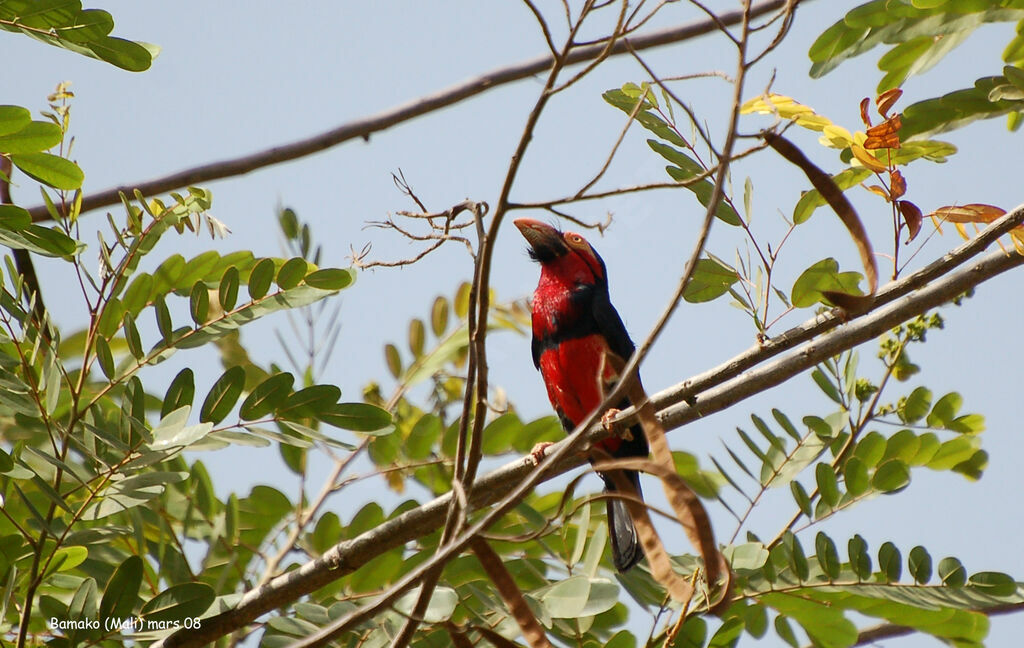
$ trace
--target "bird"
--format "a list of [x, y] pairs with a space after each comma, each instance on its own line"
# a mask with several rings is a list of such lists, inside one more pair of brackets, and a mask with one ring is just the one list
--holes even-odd
[[[560, 230], [553, 226], [530, 218], [519, 218], [513, 222], [527, 241], [529, 257], [540, 265], [540, 278], [532, 299], [532, 356], [535, 367], [540, 371], [551, 404], [566, 431], [572, 430], [597, 408], [618, 379], [617, 371], [633, 353], [635, 347], [619, 314], [611, 303], [605, 263], [595, 249], [578, 233]], [[620, 497], [608, 497], [607, 514], [613, 563], [618, 572], [626, 572], [644, 558], [644, 552], [624, 500]], [[648, 457], [649, 452], [647, 440], [641, 427], [635, 424], [626, 432], [600, 441], [597, 445], [614, 458]], [[640, 499], [642, 495], [638, 471], [622, 470]], [[617, 489], [610, 473], [600, 473], [606, 493], [615, 493]], [[622, 410], [631, 404], [627, 398], [615, 406]]]

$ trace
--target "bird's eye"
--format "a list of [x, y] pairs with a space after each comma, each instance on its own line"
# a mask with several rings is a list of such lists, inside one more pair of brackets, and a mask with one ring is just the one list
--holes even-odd
[[575, 234], [570, 236], [571, 243], [572, 242], [578, 244], [583, 242], [582, 236], [576, 235]]

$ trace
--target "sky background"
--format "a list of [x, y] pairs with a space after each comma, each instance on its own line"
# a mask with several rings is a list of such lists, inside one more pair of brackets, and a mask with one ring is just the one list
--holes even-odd
[[[114, 14], [116, 35], [162, 46], [151, 70], [137, 75], [8, 33], [0, 39], [0, 52], [6, 62], [1, 102], [39, 111], [58, 81], [72, 81], [74, 157], [86, 175], [84, 191], [88, 193], [287, 143], [384, 110], [502, 66], [537, 56], [547, 50], [530, 12], [520, 2], [263, 3], [147, 2], [87, 2]], [[324, 248], [324, 265], [347, 266], [350, 249], [372, 244], [371, 258], [390, 260], [415, 255], [419, 246], [366, 223], [415, 206], [395, 189], [390, 175], [400, 169], [429, 210], [442, 210], [467, 198], [495, 204], [507, 165], [543, 80], [534, 77], [492, 90], [458, 105], [310, 157], [207, 185], [214, 194], [213, 214], [234, 232], [225, 241], [167, 236], [152, 259], [179, 252], [188, 258], [206, 249], [251, 249], [258, 255], [282, 255], [275, 216], [278, 205], [292, 206]], [[925, 383], [937, 397], [953, 389], [964, 395], [964, 411], [986, 415], [989, 464], [983, 479], [973, 484], [955, 474], [916, 470], [909, 491], [863, 504], [823, 526], [838, 543], [860, 531], [873, 551], [890, 539], [904, 552], [924, 543], [934, 558], [957, 555], [971, 573], [989, 569], [1024, 575], [1019, 497], [1022, 488], [1020, 422], [1019, 272], [985, 283], [964, 308], [943, 308], [947, 326], [910, 354], [923, 371], [892, 396]], [[672, 293], [703, 212], [690, 192], [675, 189], [583, 203], [567, 209], [581, 220], [614, 219], [605, 235], [583, 232], [608, 264], [613, 299], [635, 340], [643, 339]], [[383, 359], [383, 345], [392, 340], [404, 348], [409, 318], [426, 317], [436, 294], [451, 296], [472, 265], [464, 249], [452, 244], [411, 267], [361, 273], [355, 286], [340, 293], [342, 333], [321, 381], [340, 385], [345, 399], [357, 400], [370, 379], [392, 387]], [[602, 91], [647, 77], [634, 60], [620, 56], [548, 104], [524, 161], [511, 199], [526, 203], [573, 193], [600, 168], [625, 118], [601, 99]], [[795, 97], [850, 130], [859, 127], [858, 102], [876, 91], [878, 50], [844, 64], [822, 80], [809, 79], [807, 50], [817, 35], [857, 3], [822, 1], [801, 6], [791, 35], [750, 77], [745, 97], [760, 93], [774, 76], [773, 90]], [[906, 170], [910, 197], [926, 212], [946, 204], [984, 202], [1010, 209], [1022, 200], [1012, 175], [1020, 166], [1021, 148], [999, 118], [939, 137], [960, 148], [946, 165], [917, 162]], [[642, 368], [646, 388], [655, 392], [723, 362], [753, 345], [755, 330], [742, 313], [723, 301], [681, 307]], [[777, 406], [793, 418], [833, 411], [807, 375], [669, 435], [674, 448], [724, 458], [723, 444], [737, 444], [736, 428]], [[732, 186], [739, 202], [746, 177], [753, 183], [753, 227], [775, 243], [806, 181], [797, 169], [768, 151], [733, 165]], [[1012, 35], [1012, 24], [986, 26], [928, 74], [908, 80], [900, 106], [972, 84], [977, 77], [1001, 72], [1000, 50]], [[528, 420], [551, 412], [525, 336], [503, 333], [489, 337], [490, 376]], [[779, 271], [786, 291], [801, 269], [826, 256], [836, 256], [845, 270], [860, 268], [853, 245], [831, 214], [821, 210], [789, 238]], [[273, 449], [234, 449], [202, 454], [222, 495], [266, 482], [293, 494], [298, 486]], [[710, 36], [643, 53], [654, 70], [665, 76], [735, 70], [733, 55], [722, 36]], [[518, 232], [507, 222], [497, 243], [493, 281], [499, 300], [527, 297], [538, 279]], [[601, 186], [609, 187], [666, 180], [663, 160], [647, 148], [645, 131], [632, 129]], [[82, 323], [83, 302], [64, 264], [41, 261], [45, 299], [67, 335]], [[721, 143], [732, 87], [716, 77], [675, 86]], [[204, 394], [224, 369], [208, 349], [181, 352], [145, 375], [157, 393], [185, 365], [196, 369], [197, 394]], [[243, 340], [256, 361], [287, 363], [273, 330], [289, 335], [286, 320], [278, 316], [244, 329]], [[857, 206], [880, 252], [891, 237], [888, 208], [862, 190], [854, 192]], [[771, 538], [793, 511], [788, 493], [780, 493], [752, 520], [753, 531]], [[827, 171], [841, 168], [834, 152], [819, 147], [813, 134], [794, 130], [791, 138]], [[743, 239], [717, 222], [707, 249], [730, 262]], [[995, 618], [989, 645], [1011, 645], [1024, 629], [1024, 618]], [[912, 266], [919, 267], [961, 242], [950, 227], [929, 241]], [[682, 23], [702, 16], [686, 2], [666, 6], [651, 27]], [[38, 205], [38, 190], [28, 181], [13, 188], [18, 205]], [[83, 240], [91, 246], [104, 220], [100, 211], [85, 217]], [[718, 535], [727, 539], [736, 524], [710, 503]], [[751, 134], [771, 123], [763, 116], [743, 118], [740, 130]], [[806, 309], [775, 325], [774, 335], [810, 317]], [[356, 508], [336, 500], [330, 504], [346, 521]], [[890, 640], [887, 645], [928, 646], [933, 639]], [[539, 6], [557, 18], [559, 2], [540, 2]], [[862, 363], [875, 356], [876, 344], [861, 348]], [[735, 2], [710, 2], [712, 10], [734, 9]], [[367, 485], [366, 501], [382, 492]], [[513, 213], [548, 220], [547, 213]], [[883, 278], [892, 267], [880, 258]], [[813, 531], [801, 537], [813, 548]], [[650, 624], [637, 616], [641, 633]]]

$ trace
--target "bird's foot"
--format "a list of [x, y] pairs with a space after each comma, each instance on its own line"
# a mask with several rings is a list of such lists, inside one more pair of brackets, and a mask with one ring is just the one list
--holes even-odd
[[603, 415], [601, 419], [601, 424], [605, 430], [612, 433], [619, 438], [628, 441], [633, 441], [633, 436], [629, 428], [622, 429], [616, 432], [613, 428], [614, 419], [621, 413], [621, 410], [614, 408], [609, 408]]
[[527, 463], [534, 465], [534, 466], [539, 465], [545, 456], [547, 448], [553, 445], [553, 442], [541, 442], [534, 446], [526, 458]]

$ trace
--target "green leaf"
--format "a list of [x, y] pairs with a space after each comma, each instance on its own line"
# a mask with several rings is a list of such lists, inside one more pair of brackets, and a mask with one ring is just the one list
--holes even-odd
[[727, 293], [730, 287], [740, 279], [735, 269], [714, 258], [698, 259], [691, 278], [684, 291], [683, 298], [690, 303], [699, 303], [713, 300]]
[[447, 300], [442, 296], [438, 296], [433, 303], [431, 311], [431, 327], [432, 331], [436, 337], [441, 337], [447, 329], [449, 313], [449, 305]]
[[419, 358], [423, 354], [425, 345], [426, 335], [426, 330], [424, 322], [417, 318], [413, 318], [409, 324], [409, 344], [410, 350], [414, 358]]
[[847, 491], [851, 496], [856, 497], [866, 493], [870, 485], [870, 481], [867, 467], [864, 461], [857, 456], [853, 456], [848, 459], [843, 467], [844, 481]]
[[263, 417], [279, 408], [284, 402], [286, 397], [291, 393], [294, 382], [294, 375], [285, 372], [272, 375], [253, 389], [243, 402], [240, 408], [240, 416], [246, 420], [255, 420]]
[[780, 638], [793, 648], [800, 648], [801, 645], [797, 639], [795, 634], [787, 618], [781, 614], [775, 617], [774, 625], [775, 629]]
[[125, 312], [122, 319], [122, 328], [125, 340], [131, 354], [136, 360], [140, 360], [145, 357], [146, 353], [142, 345], [141, 337], [137, 328], [133, 317], [130, 312]]
[[829, 398], [838, 404], [842, 404], [842, 398], [838, 388], [830, 378], [820, 368], [816, 368], [811, 372], [811, 377], [822, 392]]
[[767, 593], [760, 598], [762, 603], [797, 621], [805, 630], [815, 645], [824, 648], [846, 648], [854, 644], [858, 635], [856, 625], [844, 617], [841, 609], [788, 593]]
[[123, 561], [110, 577], [101, 600], [99, 618], [124, 618], [132, 615], [138, 596], [143, 574], [143, 565], [141, 557], [132, 555]]
[[872, 566], [867, 544], [863, 538], [858, 534], [848, 541], [848, 553], [850, 566], [859, 579], [864, 580], [870, 579], [872, 572]]
[[910, 481], [910, 472], [906, 463], [898, 459], [892, 459], [884, 462], [878, 466], [872, 479], [872, 486], [881, 492], [888, 493], [899, 491], [906, 487]]
[[155, 596], [144, 605], [140, 612], [140, 616], [148, 622], [156, 623], [181, 621], [182, 619], [201, 616], [213, 603], [216, 597], [215, 589], [204, 583], [194, 582], [187, 582], [172, 586]]
[[102, 335], [95, 336], [95, 344], [96, 358], [104, 375], [109, 379], [113, 378], [115, 369], [113, 357], [109, 344]]
[[965, 585], [967, 581], [967, 574], [965, 569], [959, 560], [953, 557], [947, 557], [940, 560], [938, 567], [938, 575], [942, 584], [951, 587], [961, 587]]
[[253, 301], [262, 299], [266, 295], [273, 280], [274, 274], [274, 263], [272, 259], [264, 258], [257, 262], [250, 273], [248, 281], [248, 291]]
[[887, 541], [880, 546], [878, 554], [879, 567], [880, 571], [884, 573], [889, 582], [895, 582], [899, 581], [902, 574], [902, 558], [899, 549], [891, 542]]
[[818, 532], [815, 540], [816, 558], [823, 572], [827, 575], [830, 580], [834, 580], [838, 578], [842, 567], [836, 545], [832, 539], [822, 532]]
[[882, 458], [885, 452], [887, 442], [884, 436], [877, 432], [873, 431], [860, 438], [854, 451], [855, 456], [859, 458], [864, 464], [868, 468], [876, 466]]
[[236, 365], [225, 371], [212, 387], [201, 408], [200, 415], [200, 422], [206, 422], [219, 423], [229, 414], [240, 396], [245, 384], [245, 372], [243, 367]]
[[84, 174], [76, 164], [66, 159], [47, 153], [37, 152], [31, 153], [10, 154], [10, 159], [20, 170], [33, 179], [41, 183], [57, 189], [66, 190], [72, 190], [80, 188], [84, 179]]
[[45, 578], [55, 573], [69, 571], [78, 566], [86, 560], [88, 556], [88, 551], [87, 547], [74, 545], [61, 547], [55, 551], [45, 572], [44, 577]]
[[295, 392], [287, 396], [283, 405], [279, 410], [278, 414], [294, 420], [299, 418], [316, 417], [336, 404], [341, 393], [339, 388], [333, 385], [314, 385]]
[[[705, 169], [701, 164], [685, 153], [656, 140], [650, 139], [646, 141], [652, 149], [674, 165], [666, 167], [667, 172], [676, 182], [687, 183], [683, 186], [693, 192], [703, 206], [707, 207], [710, 203], [714, 185], [708, 178], [693, 182], [693, 179], [705, 174]], [[723, 194], [715, 213], [716, 217], [730, 225], [739, 226], [741, 221], [738, 215]]]
[[962, 406], [963, 399], [961, 395], [955, 392], [950, 392], [941, 397], [935, 404], [928, 416], [926, 422], [930, 427], [943, 428], [947, 428], [953, 421]]
[[32, 121], [19, 130], [5, 135], [0, 135], [0, 152], [12, 154], [34, 153], [47, 150], [59, 144], [62, 138], [62, 132], [59, 126], [51, 122], [37, 121]]
[[190, 296], [190, 314], [194, 322], [198, 325], [203, 325], [206, 321], [209, 314], [209, 291], [205, 284], [201, 281], [197, 281], [193, 287]]
[[10, 105], [0, 105], [0, 135], [5, 135], [19, 131], [31, 122], [31, 112], [23, 107]]
[[[0, 243], [16, 249], [24, 249], [50, 257], [69, 258], [78, 250], [78, 243], [57, 229], [35, 224], [30, 224], [26, 227], [16, 231], [12, 228], [0, 229]], [[13, 226], [17, 226], [17, 223], [9, 223]], [[7, 208], [11, 206], [1, 206]]]
[[[827, 205], [827, 201], [815, 188], [802, 194], [794, 209], [793, 216], [793, 224], [801, 224], [807, 221], [817, 208]], [[873, 174], [867, 169], [858, 167], [847, 169], [833, 176], [832, 180], [840, 190], [844, 191], [869, 178]]]
[[948, 470], [961, 463], [970, 460], [977, 450], [978, 438], [971, 436], [959, 436], [942, 443], [934, 455], [925, 465], [934, 470]]
[[108, 36], [90, 42], [87, 47], [98, 58], [127, 71], [139, 72], [147, 70], [151, 66], [153, 55], [147, 47], [135, 42], [115, 37]]
[[317, 413], [317, 418], [327, 424], [340, 428], [377, 436], [393, 432], [391, 414], [379, 407], [365, 403], [340, 403]]
[[163, 296], [159, 296], [153, 301], [153, 306], [158, 329], [165, 344], [169, 345], [172, 340], [173, 326], [169, 310]]
[[809, 496], [802, 484], [798, 481], [794, 479], [789, 482], [791, 493], [799, 509], [808, 517], [812, 517], [813, 511], [813, 507]]
[[916, 583], [924, 585], [931, 579], [932, 573], [932, 560], [930, 555], [924, 547], [918, 545], [911, 550], [908, 559], [908, 568]]
[[987, 571], [974, 574], [968, 580], [968, 584], [972, 585], [980, 589], [985, 593], [991, 596], [1010, 596], [1016, 592], [1018, 586], [1015, 580], [1010, 576], [1003, 573]]
[[[617, 88], [603, 93], [602, 98], [611, 105], [621, 110], [628, 115], [632, 114], [637, 107], [638, 102], [642, 104], [640, 110], [636, 113], [635, 120], [642, 126], [662, 139], [680, 147], [686, 147], [687, 143], [659, 116], [650, 111], [653, 106], [647, 99], [652, 98], [653, 94], [648, 93], [644, 94], [645, 99], [641, 99], [640, 94], [633, 92], [627, 93]], [[625, 85], [623, 89], [630, 90]]]
[[[437, 586], [431, 594], [428, 605], [422, 616], [423, 620], [427, 623], [436, 624], [445, 622], [451, 617], [459, 600], [458, 592], [450, 587]], [[417, 587], [403, 595], [395, 602], [394, 607], [402, 614], [407, 615], [411, 614], [420, 594], [422, 587]]]
[[304, 283], [309, 286], [323, 290], [341, 290], [351, 285], [355, 279], [355, 271], [351, 269], [324, 268], [313, 272], [305, 276]]
[[815, 473], [816, 481], [821, 498], [830, 508], [834, 508], [839, 502], [841, 496], [835, 472], [829, 464], [825, 463], [820, 463], [816, 465]]
[[194, 374], [191, 368], [186, 367], [179, 372], [172, 381], [168, 389], [161, 406], [161, 417], [164, 418], [173, 411], [185, 406], [191, 406], [193, 402], [195, 389], [194, 384]]
[[218, 293], [219, 301], [222, 309], [226, 311], [231, 311], [234, 307], [237, 301], [239, 285], [239, 272], [237, 267], [233, 266], [229, 266], [222, 276], [219, 286]]
[[191, 405], [185, 405], [174, 410], [165, 416], [152, 431], [153, 441], [149, 447], [154, 450], [164, 450], [185, 447], [204, 437], [213, 427], [212, 423], [206, 422], [190, 426], [186, 426], [191, 409]]
[[278, 286], [284, 290], [288, 290], [297, 286], [307, 274], [308, 265], [306, 261], [300, 257], [295, 257], [290, 259], [283, 264], [278, 272], [277, 281]]
[[928, 389], [922, 386], [914, 389], [900, 405], [897, 412], [901, 419], [906, 423], [913, 423], [918, 421], [926, 415], [931, 407], [932, 396], [932, 392]]
[[722, 552], [723, 556], [729, 564], [733, 570], [756, 570], [761, 568], [767, 561], [769, 557], [769, 552], [761, 542], [749, 542], [744, 544], [727, 546]]
[[581, 616], [589, 598], [591, 586], [591, 580], [586, 575], [577, 575], [558, 582], [547, 588], [540, 594], [539, 599], [551, 617], [556, 618], [577, 618]]
[[0, 229], [14, 232], [27, 229], [32, 223], [30, 214], [26, 209], [13, 205], [0, 204]]
[[821, 292], [828, 291], [859, 295], [863, 294], [858, 285], [861, 278], [859, 273], [850, 271], [846, 272], [839, 272], [839, 263], [833, 258], [826, 258], [816, 263], [805, 270], [795, 282], [791, 292], [791, 299], [794, 306], [800, 308], [809, 307], [825, 299]]
[[733, 617], [725, 620], [714, 634], [709, 641], [707, 648], [731, 648], [735, 646], [739, 640], [744, 629], [744, 620], [738, 617]]

